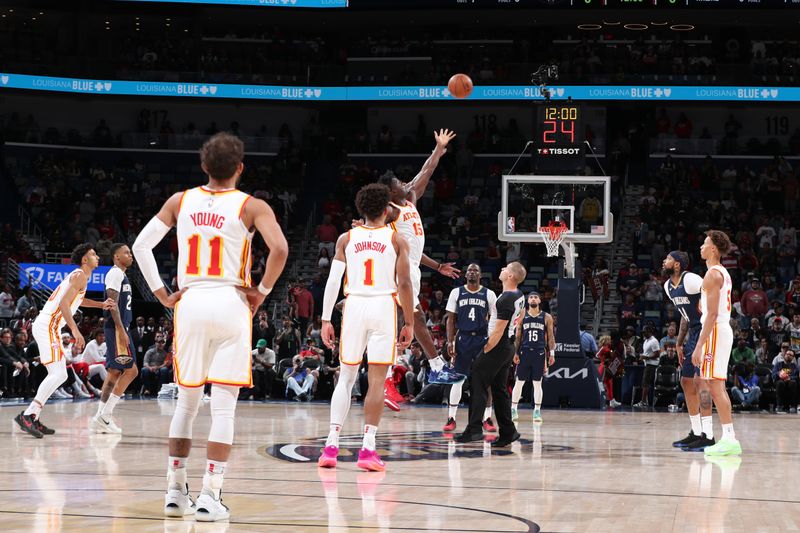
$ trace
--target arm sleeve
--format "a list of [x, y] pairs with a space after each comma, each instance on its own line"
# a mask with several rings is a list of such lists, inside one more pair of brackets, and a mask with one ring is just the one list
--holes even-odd
[[446, 311], [454, 313], [457, 313], [457, 304], [458, 300], [459, 288], [453, 288], [449, 296], [446, 307]]
[[321, 319], [330, 322], [333, 309], [336, 303], [341, 285], [341, 280], [346, 270], [346, 265], [343, 261], [335, 260], [331, 262], [331, 267], [324, 294], [322, 314]]
[[121, 292], [121, 288], [123, 277], [122, 271], [117, 268], [111, 268], [108, 272], [105, 277], [105, 288], [117, 291], [117, 292]]
[[703, 282], [703, 278], [696, 274], [689, 272], [684, 277], [684, 285], [688, 294], [697, 294], [701, 292]]
[[170, 227], [165, 224], [157, 217], [153, 217], [139, 234], [132, 247], [132, 250], [140, 270], [148, 285], [150, 290], [154, 292], [164, 287], [164, 283], [159, 273], [155, 258], [153, 254], [153, 250], [169, 231]]

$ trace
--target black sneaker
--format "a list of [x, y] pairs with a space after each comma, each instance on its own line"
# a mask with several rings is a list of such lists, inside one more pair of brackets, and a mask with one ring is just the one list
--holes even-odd
[[687, 437], [677, 441], [673, 442], [671, 446], [681, 448], [688, 446], [687, 445], [692, 442], [698, 438], [691, 430]]
[[36, 421], [33, 415], [24, 415], [24, 413], [20, 413], [20, 414], [16, 416], [14, 420], [15, 420], [22, 430], [28, 433], [36, 438], [43, 438], [42, 432], [37, 429], [36, 425]]
[[39, 419], [35, 419], [34, 424], [35, 422], [35, 427], [44, 435], [50, 435], [55, 434], [55, 430], [52, 429], [47, 427], [40, 422]]
[[702, 452], [706, 447], [716, 444], [715, 439], [708, 439], [704, 433], [699, 437], [681, 449], [684, 451], [691, 452]]

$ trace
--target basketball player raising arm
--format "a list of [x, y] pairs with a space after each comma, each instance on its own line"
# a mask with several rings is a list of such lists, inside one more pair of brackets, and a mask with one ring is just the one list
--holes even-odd
[[434, 136], [436, 145], [430, 157], [426, 160], [418, 174], [409, 182], [402, 186], [406, 194], [406, 198], [414, 204], [424, 195], [431, 177], [438, 165], [440, 158], [446, 153], [448, 144], [452, 139], [456, 137], [456, 134], [448, 129], [440, 129], [438, 132], [434, 131]]
[[[256, 227], [269, 250], [264, 274], [260, 283], [254, 287], [238, 287], [246, 296], [253, 312], [259, 307], [272, 290], [285, 265], [288, 254], [288, 245], [271, 208], [262, 200], [251, 197], [245, 204], [241, 216], [242, 223], [248, 228]], [[133, 249], [143, 275], [154, 294], [165, 307], [172, 308], [181, 297], [183, 290], [169, 295], [159, 273], [152, 250], [176, 223], [183, 193], [179, 192], [168, 199], [157, 214], [147, 225], [137, 239]]]

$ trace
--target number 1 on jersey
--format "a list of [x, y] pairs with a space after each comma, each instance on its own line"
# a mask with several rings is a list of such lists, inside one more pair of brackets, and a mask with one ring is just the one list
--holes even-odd
[[[217, 277], [223, 275], [222, 260], [222, 237], [218, 236], [209, 241], [210, 253], [210, 264], [205, 275]], [[188, 240], [189, 256], [186, 269], [186, 275], [195, 276], [200, 275], [200, 235], [194, 233]]]
[[364, 285], [367, 286], [374, 286], [374, 278], [373, 274], [374, 264], [374, 259], [367, 259], [364, 264], [365, 268], [365, 272]]

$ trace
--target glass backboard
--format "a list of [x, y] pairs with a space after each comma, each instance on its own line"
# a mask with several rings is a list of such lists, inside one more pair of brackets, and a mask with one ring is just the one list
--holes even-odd
[[498, 238], [502, 241], [543, 241], [539, 228], [548, 225], [549, 221], [562, 220], [568, 227], [564, 242], [598, 243], [609, 242], [613, 239], [613, 216], [610, 210], [610, 178], [605, 176], [600, 177], [572, 176], [538, 176], [504, 175], [502, 179], [502, 205], [498, 220]]

